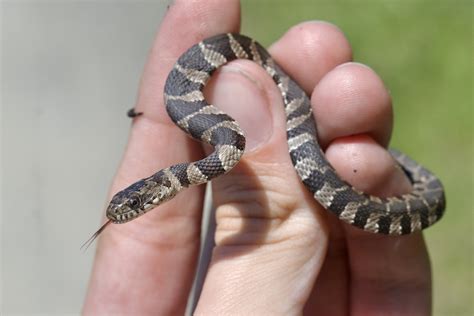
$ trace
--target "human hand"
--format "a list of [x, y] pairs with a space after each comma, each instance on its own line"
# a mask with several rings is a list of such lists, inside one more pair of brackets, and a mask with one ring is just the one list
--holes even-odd
[[[247, 135], [246, 153], [235, 169], [213, 182], [217, 224], [213, 256], [195, 314], [228, 315], [309, 314], [332, 315], [429, 314], [431, 302], [430, 266], [426, 248], [420, 233], [399, 237], [388, 237], [366, 233], [341, 223], [318, 205], [300, 181], [290, 161], [286, 139], [284, 111], [280, 94], [272, 81], [262, 69], [248, 61], [236, 61], [222, 67], [206, 88], [206, 98], [237, 119]], [[360, 190], [377, 195], [392, 195], [410, 191], [410, 184], [402, 172], [397, 169], [385, 148], [390, 138], [392, 117], [390, 96], [379, 77], [368, 67], [351, 62], [351, 48], [341, 31], [326, 22], [307, 22], [293, 27], [269, 49], [273, 57], [310, 95], [318, 127], [318, 137], [327, 157], [342, 177]], [[175, 315], [183, 313], [193, 278], [199, 249], [203, 186], [190, 188], [148, 214], [125, 225], [109, 225], [100, 239], [84, 310], [84, 314]], [[164, 82], [176, 59], [192, 44], [215, 34], [239, 31], [239, 6], [238, 1], [176, 1], [164, 18], [145, 68], [136, 108], [145, 113], [134, 121], [125, 155], [111, 189], [111, 195], [135, 181], [175, 163], [193, 161], [205, 156], [202, 147], [179, 130], [168, 118], [162, 101]]]

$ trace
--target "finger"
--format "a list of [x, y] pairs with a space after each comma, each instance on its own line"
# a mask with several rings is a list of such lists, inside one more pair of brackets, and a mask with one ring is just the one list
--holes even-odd
[[[199, 245], [200, 213], [202, 202], [201, 187], [188, 190], [169, 202], [144, 216], [124, 225], [109, 225], [99, 243], [84, 309], [85, 314], [112, 314], [116, 313], [142, 315], [151, 314], [183, 314], [193, 275]], [[224, 32], [239, 31], [239, 1], [189, 1], [181, 0], [174, 3], [166, 14], [153, 45], [142, 79], [136, 109], [144, 114], [134, 120], [126, 152], [111, 189], [111, 195], [137, 180], [175, 163], [193, 160], [201, 153], [200, 147], [190, 143], [186, 136], [176, 127], [171, 125], [163, 104], [163, 88], [166, 77], [178, 57], [189, 47], [203, 38]]]
[[[356, 134], [366, 134], [374, 139], [383, 146], [387, 145], [391, 134], [393, 117], [390, 96], [382, 81], [370, 68], [358, 63], [349, 63], [340, 66], [325, 77], [314, 91], [312, 97], [314, 110], [318, 125], [318, 138], [324, 148], [335, 139]], [[341, 90], [328, 90], [336, 88]]]
[[309, 96], [318, 82], [331, 70], [340, 64], [352, 60], [352, 51], [349, 43], [339, 28], [332, 24], [322, 21], [309, 21], [297, 25], [293, 27], [284, 35], [282, 39], [273, 44], [269, 49], [273, 57], [285, 70], [304, 90]]
[[350, 298], [348, 290], [349, 279], [347, 246], [344, 232], [338, 219], [331, 216], [327, 216], [326, 221], [328, 225], [329, 236], [328, 247], [325, 259], [309, 297], [304, 308], [304, 315], [348, 315]]
[[[280, 40], [271, 47], [272, 55], [297, 82], [302, 85], [308, 95], [311, 95], [315, 87], [324, 78], [326, 74], [340, 64], [350, 61], [352, 57], [351, 47], [344, 35], [336, 26], [325, 22], [308, 22], [295, 26], [285, 35], [284, 40]], [[329, 218], [329, 242], [325, 260], [316, 282], [306, 303], [304, 313], [310, 315], [320, 314], [325, 315], [333, 315], [344, 314], [348, 307], [347, 284], [348, 277], [346, 244], [343, 232], [334, 218]], [[324, 145], [324, 140], [319, 135], [318, 139]], [[322, 130], [319, 126], [320, 120], [318, 120], [318, 130]]]
[[[344, 224], [346, 235], [349, 258], [350, 284], [350, 295], [351, 299], [350, 314], [355, 315], [378, 315], [388, 311], [402, 315], [429, 315], [431, 307], [431, 276], [430, 265], [427, 250], [422, 235], [418, 233], [399, 237], [370, 234]], [[394, 196], [409, 192], [411, 188], [410, 183], [400, 169], [394, 167], [394, 163], [392, 158], [385, 149], [371, 139], [360, 137], [360, 139], [342, 139], [332, 144], [327, 152], [328, 157], [334, 164], [338, 168], [338, 161], [345, 160], [345, 167], [338, 169], [342, 176], [347, 175], [348, 181], [357, 188], [364, 188], [364, 191], [379, 196]], [[355, 168], [361, 176], [350, 176]], [[356, 160], [349, 158], [356, 156]]]
[[[390, 135], [392, 118], [391, 101], [389, 95], [380, 79], [367, 67], [354, 63], [347, 63], [332, 70], [321, 80], [312, 93], [312, 103], [318, 125], [319, 142], [325, 145], [331, 144], [325, 154], [341, 176], [350, 181], [347, 177], [360, 174], [369, 175], [366, 170], [361, 170], [361, 166], [351, 164], [347, 157], [335, 160], [333, 155], [335, 151], [334, 140], [340, 140], [345, 139], [348, 144], [352, 144], [357, 151], [368, 139], [361, 137], [349, 137], [349, 135], [371, 135], [383, 142], [387, 142]], [[327, 257], [304, 312], [310, 315], [316, 311], [332, 315], [347, 315], [350, 307], [350, 294], [349, 289], [350, 279], [347, 248], [345, 233], [336, 217], [329, 215], [330, 239]], [[350, 157], [359, 164], [365, 162], [359, 155]], [[372, 181], [379, 178], [369, 177]], [[370, 155], [369, 159], [378, 159]]]
[[[341, 177], [362, 191], [380, 196], [389, 196], [401, 194], [410, 190], [410, 184], [401, 170], [396, 168], [393, 160], [385, 148], [390, 136], [392, 117], [390, 97], [382, 82], [374, 72], [367, 67], [357, 64], [346, 64], [335, 69], [322, 80], [313, 93], [313, 101], [318, 122], [318, 130], [323, 142], [329, 145], [326, 151], [326, 156]], [[345, 232], [349, 257], [350, 289], [351, 304], [347, 313], [356, 315], [379, 314], [388, 310], [406, 314], [419, 315], [429, 311], [430, 273], [428, 258], [421, 235], [417, 234], [403, 237], [391, 237], [379, 236], [362, 232], [345, 224], [343, 228]]]
[[[270, 77], [252, 63], [235, 62], [225, 67], [213, 78], [208, 95], [213, 103], [224, 109], [242, 125], [249, 143], [244, 158], [232, 172], [214, 182], [214, 193], [217, 210], [216, 245], [196, 313], [201, 314], [269, 314], [285, 314], [300, 313], [324, 258], [327, 239], [327, 231], [319, 213], [313, 212], [316, 205], [312, 197], [303, 186], [290, 162], [286, 137], [286, 125], [281, 96]], [[314, 85], [318, 79], [305, 73], [306, 67], [314, 67], [318, 60], [309, 59], [305, 65], [286, 64], [287, 59], [307, 56], [306, 49], [313, 49], [311, 45], [302, 45], [301, 51], [292, 51], [290, 46], [295, 39], [308, 41], [309, 34], [314, 33], [314, 37], [326, 38], [318, 32], [336, 32], [325, 23], [305, 23], [298, 27], [293, 28], [272, 47], [272, 52], [285, 69], [307, 86]], [[326, 56], [316, 48], [323, 63], [331, 64], [332, 54]], [[324, 43], [336, 51], [342, 47], [337, 40], [330, 44]], [[333, 60], [334, 66], [347, 60]], [[346, 58], [351, 54], [339, 53]]]

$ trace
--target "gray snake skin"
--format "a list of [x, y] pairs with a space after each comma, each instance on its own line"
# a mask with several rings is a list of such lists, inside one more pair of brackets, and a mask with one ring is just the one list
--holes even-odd
[[110, 202], [106, 214], [109, 220], [101, 229], [109, 223], [123, 223], [134, 219], [173, 197], [186, 186], [203, 184], [231, 170], [238, 162], [244, 152], [245, 138], [237, 122], [214, 106], [207, 103], [201, 91], [214, 71], [226, 63], [236, 59], [246, 59], [251, 60], [263, 67], [272, 78], [280, 90], [285, 105], [287, 136], [290, 157], [297, 173], [303, 182], [322, 206], [343, 221], [368, 232], [393, 235], [409, 234], [423, 229], [433, 224], [442, 217], [445, 206], [445, 199], [442, 184], [434, 175], [417, 163], [401, 153], [391, 149], [391, 153], [413, 184], [412, 192], [400, 196], [385, 198], [371, 196], [357, 190], [339, 178], [326, 159], [317, 141], [315, 122], [311, 108], [310, 101], [303, 90], [275, 63], [267, 51], [259, 44], [252, 39], [238, 34], [222, 34], [207, 39], [193, 46], [179, 58], [167, 79], [164, 91], [165, 104], [170, 117], [180, 128], [194, 138], [211, 145], [215, 148], [213, 153], [198, 162], [176, 164], [137, 182], [116, 194]]

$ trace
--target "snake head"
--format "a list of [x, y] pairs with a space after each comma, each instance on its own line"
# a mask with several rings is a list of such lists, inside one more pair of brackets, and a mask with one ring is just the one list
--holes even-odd
[[141, 180], [119, 192], [114, 195], [107, 208], [106, 215], [113, 223], [123, 223], [131, 220], [139, 216], [144, 213], [143, 204], [145, 196], [143, 192], [146, 186], [145, 180]]
[[177, 191], [173, 189], [170, 182], [166, 177], [160, 176], [161, 177], [152, 176], [152, 177], [140, 180], [114, 195], [107, 208], [106, 215], [113, 223], [124, 223], [132, 220], [144, 214], [164, 202], [175, 196]]

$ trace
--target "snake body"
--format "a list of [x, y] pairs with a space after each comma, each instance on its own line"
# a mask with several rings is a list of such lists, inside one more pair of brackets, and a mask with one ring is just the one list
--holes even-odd
[[285, 105], [287, 137], [290, 156], [296, 172], [317, 201], [326, 209], [343, 221], [369, 232], [393, 235], [408, 234], [430, 226], [442, 217], [445, 206], [444, 192], [441, 182], [430, 172], [414, 161], [398, 151], [391, 150], [392, 155], [409, 178], [414, 186], [412, 192], [400, 196], [381, 198], [365, 194], [357, 190], [339, 178], [332, 166], [327, 161], [316, 137], [316, 127], [309, 99], [305, 93], [274, 61], [266, 50], [253, 39], [237, 34], [222, 34], [204, 40], [188, 49], [178, 60], [166, 80], [164, 94], [167, 111], [174, 123], [191, 136], [214, 147], [214, 152], [203, 159], [195, 162], [175, 164], [131, 185], [114, 196], [107, 210], [108, 222], [119, 223], [127, 222], [147, 212], [163, 202], [172, 198], [185, 187], [202, 184], [231, 170], [239, 161], [244, 152], [245, 140], [243, 132], [236, 121], [205, 100], [202, 91], [213, 72], [226, 63], [236, 59], [245, 59], [252, 60], [266, 70], [280, 90]]

